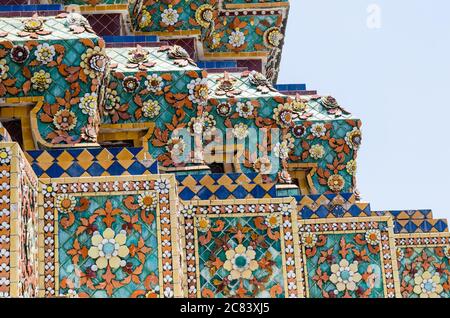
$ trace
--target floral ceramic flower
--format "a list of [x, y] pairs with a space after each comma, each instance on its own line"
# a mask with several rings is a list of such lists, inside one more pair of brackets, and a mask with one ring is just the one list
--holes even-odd
[[419, 295], [420, 298], [440, 298], [440, 294], [443, 292], [443, 288], [440, 282], [440, 275], [437, 273], [432, 274], [429, 270], [422, 272], [422, 274], [416, 273], [414, 277], [414, 281], [415, 285], [413, 290], [415, 294]]
[[345, 137], [345, 140], [348, 146], [352, 149], [353, 149], [357, 150], [361, 144], [362, 137], [361, 132], [357, 127], [354, 127], [352, 131], [348, 132]]
[[318, 160], [319, 159], [323, 158], [323, 157], [325, 154], [325, 150], [323, 146], [319, 144], [314, 144], [316, 145], [312, 145], [309, 151], [311, 158]]
[[176, 24], [178, 22], [179, 16], [178, 12], [175, 9], [174, 10], [170, 4], [169, 7], [162, 12], [161, 17], [163, 23], [167, 25], [172, 26]]
[[247, 247], [241, 244], [232, 249], [227, 250], [225, 254], [227, 259], [223, 266], [224, 269], [230, 272], [229, 278], [232, 280], [243, 279], [251, 279], [253, 275], [253, 272], [259, 268], [259, 265], [255, 259], [256, 253], [251, 246]]
[[267, 157], [260, 157], [253, 163], [253, 167], [255, 171], [261, 174], [270, 174], [270, 173], [272, 170], [272, 164], [269, 158]]
[[88, 21], [84, 16], [79, 13], [75, 12], [71, 12], [68, 14], [62, 14], [65, 15], [65, 22], [68, 28], [75, 34], [79, 34], [84, 32], [95, 33], [91, 27]]
[[76, 127], [77, 120], [76, 116], [72, 111], [65, 109], [63, 109], [56, 112], [53, 118], [53, 123], [58, 130], [69, 131]]
[[256, 90], [264, 94], [266, 94], [270, 92], [271, 91], [276, 91], [276, 90], [269, 81], [262, 73], [256, 71], [253, 71], [249, 72], [244, 72], [242, 76], [248, 76], [248, 78], [250, 82], [253, 86], [256, 86]]
[[12, 60], [15, 62], [20, 64], [25, 62], [29, 56], [29, 49], [25, 46], [17, 45], [13, 47], [10, 54]]
[[335, 192], [339, 192], [344, 188], [345, 182], [344, 178], [338, 174], [334, 174], [329, 177], [327, 182], [328, 186], [331, 190]]
[[397, 260], [400, 261], [404, 258], [405, 255], [403, 249], [399, 248], [396, 249]]
[[165, 194], [169, 193], [170, 188], [170, 184], [169, 180], [165, 179], [162, 179], [155, 181], [155, 188], [158, 193]]
[[271, 47], [279, 47], [283, 38], [283, 34], [278, 27], [274, 27], [267, 29], [264, 34], [264, 42], [266, 46]]
[[204, 4], [197, 8], [197, 9], [195, 13], [195, 19], [198, 24], [202, 27], [207, 29], [210, 25], [214, 18], [214, 7], [209, 4]]
[[52, 81], [50, 73], [43, 71], [45, 70], [41, 70], [39, 71], [34, 73], [32, 77], [31, 78], [32, 88], [38, 91], [42, 92], [48, 89]]
[[303, 245], [307, 248], [313, 248], [316, 244], [318, 240], [316, 234], [310, 232], [306, 232], [301, 234], [301, 241]]
[[209, 91], [206, 78], [200, 79], [202, 78], [198, 78], [196, 79], [191, 81], [187, 86], [187, 87], [189, 91], [189, 99], [194, 103], [201, 105], [205, 105], [208, 99], [209, 93]]
[[111, 115], [115, 113], [116, 113], [116, 111], [120, 109], [121, 105], [120, 104], [120, 98], [118, 95], [117, 91], [108, 87], [106, 90], [105, 97], [105, 102], [103, 108], [104, 115]]
[[241, 102], [238, 102], [236, 107], [236, 111], [237, 111], [240, 117], [247, 118], [251, 117], [253, 113], [254, 109], [254, 107], [251, 101], [246, 101], [245, 103]]
[[152, 25], [152, 17], [151, 13], [144, 8], [143, 8], [141, 12], [141, 16], [139, 20], [139, 27], [142, 29]]
[[158, 116], [161, 108], [158, 102], [159, 101], [154, 101], [150, 100], [143, 103], [142, 112], [143, 112], [143, 116], [149, 118], [154, 118]]
[[216, 109], [217, 113], [221, 116], [226, 117], [230, 115], [232, 111], [232, 107], [229, 103], [225, 102], [221, 103], [216, 107]]
[[293, 144], [286, 140], [284, 140], [280, 143], [278, 143], [274, 146], [273, 150], [275, 155], [281, 159], [283, 160], [288, 158], [292, 148], [293, 148]]
[[192, 59], [187, 51], [182, 47], [178, 45], [174, 45], [172, 46], [166, 46], [162, 47], [157, 51], [164, 52], [162, 51], [167, 51], [168, 58], [174, 60], [174, 64], [175, 64], [181, 67], [184, 67], [190, 64], [194, 66], [197, 66], [195, 62]]
[[319, 138], [325, 136], [327, 130], [324, 124], [320, 123], [316, 123], [311, 126], [311, 133], [314, 137]]
[[230, 76], [229, 72], [224, 72], [224, 76], [217, 79], [216, 82], [218, 84], [215, 93], [216, 95], [221, 96], [233, 97], [241, 94], [242, 90], [235, 88], [236, 78]]
[[169, 139], [166, 146], [166, 150], [170, 152], [172, 156], [182, 156], [184, 153], [184, 149], [185, 151], [186, 144], [182, 138], [178, 137], [174, 137], [170, 139]]
[[331, 265], [331, 271], [332, 273], [330, 277], [330, 281], [335, 285], [338, 292], [342, 292], [346, 290], [351, 291], [355, 291], [357, 288], [357, 284], [362, 278], [361, 274], [358, 273], [358, 262], [354, 261], [351, 265], [346, 259], [342, 259], [339, 264], [335, 264]]
[[220, 34], [221, 33], [213, 32], [210, 36], [209, 42], [210, 41], [209, 45], [211, 49], [217, 49], [221, 45], [222, 37]]
[[365, 238], [368, 244], [375, 246], [379, 244], [381, 239], [381, 234], [379, 230], [375, 229], [371, 229], [367, 231], [365, 235]]
[[141, 194], [140, 194], [138, 198], [138, 203], [140, 207], [144, 210], [148, 212], [156, 208], [158, 200], [157, 195], [155, 192], [145, 192]]
[[76, 204], [76, 200], [74, 196], [67, 194], [61, 194], [63, 195], [58, 195], [55, 200], [55, 206], [59, 213], [68, 213], [73, 212], [74, 209]]
[[55, 55], [55, 49], [53, 45], [49, 45], [48, 43], [44, 43], [37, 46], [35, 52], [36, 60], [37, 60], [43, 64], [46, 64], [52, 61]]
[[353, 176], [354, 175], [356, 174], [357, 168], [357, 164], [356, 160], [351, 159], [346, 165], [346, 169], [349, 174]]
[[446, 246], [444, 249], [444, 254], [449, 260], [450, 258], [450, 246]]
[[5, 59], [0, 59], [0, 84], [3, 80], [7, 79], [8, 75], [9, 67]]
[[203, 232], [208, 232], [211, 226], [210, 221], [209, 219], [204, 217], [200, 217], [195, 220], [195, 224], [197, 228], [198, 231]]
[[248, 126], [242, 123], [239, 123], [235, 125], [232, 131], [233, 131], [233, 135], [239, 140], [241, 140], [245, 139], [248, 135], [249, 133]]
[[196, 212], [196, 207], [195, 207], [192, 205], [184, 205], [181, 210], [181, 214], [183, 214], [184, 218], [188, 219], [193, 218]]
[[138, 88], [139, 87], [139, 83], [138, 79], [133, 76], [128, 76], [124, 78], [122, 82], [124, 90], [129, 93], [131, 93], [135, 92]]
[[278, 105], [278, 107], [274, 109], [273, 119], [275, 120], [277, 124], [283, 128], [291, 127], [293, 124], [293, 111], [292, 104], [287, 103]]
[[301, 138], [304, 134], [306, 130], [304, 126], [302, 125], [297, 125], [292, 128], [292, 134], [297, 138]]
[[99, 76], [106, 71], [107, 66], [108, 62], [108, 59], [105, 54], [105, 50], [97, 46], [93, 48], [89, 48], [81, 55], [81, 59], [80, 66], [83, 70], [86, 75], [93, 79]]
[[97, 109], [97, 103], [98, 97], [96, 93], [87, 93], [80, 99], [79, 108], [83, 111], [81, 112], [92, 117], [96, 115]]
[[104, 269], [109, 265], [112, 269], [116, 269], [121, 266], [125, 266], [126, 262], [123, 260], [129, 253], [129, 248], [125, 245], [126, 241], [126, 231], [122, 230], [117, 236], [112, 228], [106, 228], [101, 236], [99, 232], [95, 232], [91, 240], [92, 245], [89, 250], [88, 254], [91, 258], [96, 260], [97, 269]]
[[10, 147], [6, 147], [4, 148], [0, 148], [0, 163], [3, 164], [9, 164], [11, 160], [12, 152]]
[[279, 214], [276, 213], [268, 215], [265, 219], [265, 225], [272, 229], [277, 228], [280, 226], [281, 222], [281, 218]]
[[229, 37], [229, 44], [234, 47], [237, 48], [241, 47], [245, 42], [246, 38], [244, 33], [237, 28], [233, 31], [232, 32]]
[[148, 90], [154, 93], [158, 93], [161, 92], [164, 86], [164, 82], [162, 78], [157, 74], [154, 74], [147, 76], [146, 82], [144, 83]]

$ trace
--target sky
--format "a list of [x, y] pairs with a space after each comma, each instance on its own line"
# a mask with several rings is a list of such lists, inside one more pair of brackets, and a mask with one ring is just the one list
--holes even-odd
[[306, 83], [308, 89], [317, 90], [320, 95], [331, 95], [357, 118], [362, 119], [363, 143], [358, 154], [357, 186], [364, 201], [370, 202], [373, 210], [395, 210], [432, 209], [435, 218], [450, 218], [450, 206], [445, 199], [450, 195], [450, 141], [449, 136], [450, 98], [450, 41], [450, 0], [290, 0], [291, 6], [278, 83]]

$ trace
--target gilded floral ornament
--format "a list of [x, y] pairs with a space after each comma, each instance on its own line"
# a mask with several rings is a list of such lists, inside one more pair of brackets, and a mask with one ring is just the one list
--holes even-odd
[[76, 205], [76, 200], [74, 196], [67, 194], [61, 194], [56, 197], [55, 202], [55, 207], [58, 211], [58, 212], [66, 214], [69, 213], [73, 212]]
[[243, 73], [242, 72], [242, 77], [248, 77], [250, 84], [256, 87], [256, 90], [260, 91], [261, 93], [266, 94], [270, 92], [276, 92], [276, 90], [269, 81], [262, 73], [255, 71], [247, 71]]
[[367, 243], [373, 246], [377, 246], [380, 243], [381, 239], [381, 233], [379, 230], [375, 229], [370, 229], [372, 230], [368, 230], [365, 235], [365, 240], [366, 238]]
[[149, 60], [149, 56], [150, 54], [148, 50], [144, 48], [137, 44], [136, 48], [129, 50], [128, 55], [128, 62], [127, 67], [132, 69], [137, 68], [144, 71], [155, 66], [157, 62], [151, 61]]
[[27, 37], [27, 36], [31, 38], [36, 39], [41, 35], [42, 36], [51, 34], [51, 31], [45, 30], [45, 23], [44, 25], [45, 19], [41, 17], [40, 18], [36, 12], [32, 17], [22, 20], [22, 30], [17, 33], [18, 36], [23, 37]]
[[329, 177], [327, 183], [329, 188], [334, 192], [341, 192], [345, 185], [345, 181], [343, 177], [342, 176], [338, 174], [334, 174]]
[[253, 164], [253, 169], [258, 173], [264, 175], [270, 174], [272, 170], [272, 164], [269, 158], [267, 157], [259, 157]]
[[185, 67], [189, 64], [196, 66], [198, 65], [191, 58], [186, 50], [180, 46], [176, 45], [172, 46], [164, 46], [159, 49], [160, 52], [167, 52], [168, 58], [174, 60], [174, 64], [179, 66], [181, 67]]
[[43, 71], [45, 70], [40, 70], [40, 71], [33, 73], [33, 75], [31, 78], [32, 88], [35, 90], [42, 92], [47, 90], [52, 82], [51, 78], [50, 73]]
[[353, 131], [348, 132], [345, 137], [345, 140], [347, 144], [350, 148], [355, 150], [359, 149], [360, 145], [361, 145], [362, 135], [360, 130], [356, 127], [355, 127], [351, 130]]
[[301, 236], [301, 241], [303, 245], [307, 248], [313, 248], [316, 244], [318, 240], [316, 234], [309, 232], [303, 232]]
[[93, 48], [88, 48], [81, 56], [81, 60], [80, 65], [84, 73], [92, 79], [100, 77], [106, 70], [109, 62], [104, 49], [99, 47], [98, 45]]
[[253, 277], [253, 272], [259, 268], [259, 264], [255, 259], [256, 253], [251, 246], [247, 247], [239, 243], [234, 249], [230, 249], [225, 252], [226, 260], [223, 266], [224, 269], [230, 272], [229, 277], [230, 280], [246, 279], [247, 281]]
[[129, 250], [126, 245], [126, 232], [123, 230], [116, 234], [112, 228], [106, 228], [101, 236], [100, 232], [95, 232], [91, 240], [92, 245], [87, 253], [92, 259], [96, 260], [93, 270], [98, 270], [105, 269], [109, 265], [113, 270], [126, 265], [124, 258], [129, 255]]
[[71, 111], [67, 109], [63, 109], [56, 112], [53, 118], [53, 123], [58, 130], [69, 131], [75, 128], [77, 121], [76, 115]]
[[362, 278], [361, 274], [358, 273], [358, 262], [356, 261], [350, 264], [346, 259], [342, 259], [339, 264], [335, 264], [331, 265], [331, 270], [332, 274], [330, 276], [330, 280], [336, 287], [335, 294], [346, 291], [346, 290], [351, 291], [355, 291], [357, 288], [357, 284]]
[[148, 191], [139, 195], [138, 199], [138, 203], [140, 207], [144, 210], [148, 212], [156, 208], [158, 201], [158, 197], [156, 193]]
[[281, 44], [282, 41], [284, 37], [282, 32], [281, 32], [280, 28], [276, 27], [273, 27], [268, 29], [264, 32], [263, 39], [265, 45], [270, 48], [278, 48]]
[[209, 4], [204, 4], [200, 6], [199, 6], [195, 12], [195, 19], [198, 24], [202, 27], [205, 28], [209, 28], [211, 24], [214, 20], [214, 15], [215, 10], [213, 6]]
[[443, 292], [443, 288], [440, 282], [440, 277], [439, 273], [431, 273], [428, 269], [422, 273], [416, 273], [414, 277], [414, 281], [415, 285], [413, 290], [415, 294], [419, 295], [420, 298], [440, 298], [440, 294]]
[[19, 64], [21, 64], [25, 62], [28, 58], [30, 53], [29, 49], [25, 46], [19, 45], [17, 45], [13, 47], [10, 53], [11, 59], [15, 62]]
[[201, 106], [206, 104], [208, 100], [209, 94], [209, 90], [207, 82], [207, 78], [197, 78], [193, 80], [187, 85], [187, 87], [189, 91], [189, 100], [191, 100], [194, 104], [198, 104]]
[[217, 80], [218, 86], [215, 92], [216, 96], [226, 96], [231, 98], [239, 95], [243, 92], [240, 90], [235, 88], [236, 79], [231, 77], [229, 73], [228, 72], [224, 72], [224, 76], [220, 78]]

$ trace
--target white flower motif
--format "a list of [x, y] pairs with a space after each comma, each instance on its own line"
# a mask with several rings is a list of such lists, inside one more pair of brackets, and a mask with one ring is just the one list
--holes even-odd
[[11, 148], [10, 147], [6, 147], [4, 148], [0, 148], [0, 163], [3, 164], [9, 164], [11, 160], [12, 154]]
[[178, 12], [174, 9], [173, 9], [171, 5], [168, 6], [170, 7], [166, 9], [162, 12], [161, 17], [163, 23], [167, 25], [172, 26], [176, 24], [178, 22], [179, 16]]
[[207, 82], [207, 78], [199, 78], [192, 80], [187, 86], [187, 87], [189, 91], [189, 99], [194, 103], [201, 105], [205, 105], [207, 102], [209, 94], [209, 90]]
[[62, 194], [62, 195], [57, 196], [55, 201], [55, 205], [59, 213], [69, 213], [73, 211], [75, 207], [76, 203], [76, 200], [74, 196], [66, 194]]
[[239, 279], [248, 279], [252, 278], [254, 272], [259, 266], [258, 262], [255, 259], [256, 253], [251, 246], [247, 247], [241, 244], [232, 249], [227, 250], [225, 254], [227, 259], [223, 266], [224, 269], [230, 272], [230, 279], [234, 280]]
[[237, 111], [240, 117], [247, 118], [253, 115], [254, 107], [251, 101], [248, 101], [244, 103], [242, 102], [238, 102], [236, 107], [236, 111]]
[[242, 140], [246, 138], [247, 137], [249, 133], [248, 126], [242, 123], [238, 123], [238, 124], [234, 126], [233, 130], [233, 134], [238, 140]]
[[325, 150], [323, 146], [319, 144], [314, 144], [316, 145], [312, 145], [309, 151], [310, 155], [313, 159], [322, 159], [325, 154]]
[[147, 118], [154, 118], [158, 116], [160, 112], [161, 108], [158, 102], [159, 101], [154, 101], [151, 100], [144, 102], [142, 108], [143, 116]]
[[368, 243], [369, 244], [375, 246], [379, 244], [381, 239], [381, 233], [379, 230], [375, 229], [371, 229], [367, 231], [365, 235], [365, 238]]
[[126, 232], [122, 230], [117, 236], [114, 231], [110, 228], [106, 228], [102, 235], [100, 235], [99, 232], [95, 232], [91, 240], [92, 245], [87, 254], [92, 258], [96, 260], [96, 265], [98, 269], [105, 269], [108, 265], [112, 268], [115, 269], [125, 265], [122, 259], [129, 254], [129, 248], [125, 245], [126, 241]]
[[421, 298], [441, 298], [440, 294], [443, 292], [443, 288], [440, 282], [440, 277], [438, 273], [433, 274], [428, 270], [421, 274], [416, 272], [414, 279], [415, 286], [414, 287], [414, 293], [418, 295]]
[[155, 189], [158, 193], [162, 194], [166, 194], [169, 193], [170, 188], [170, 184], [169, 180], [165, 179], [161, 179], [156, 181], [155, 182]]
[[163, 87], [164, 87], [164, 82], [162, 78], [157, 74], [153, 74], [148, 76], [145, 82], [146, 83], [144, 83], [148, 90], [154, 93], [156, 93], [161, 92]]
[[330, 277], [330, 281], [336, 286], [337, 292], [341, 292], [346, 290], [351, 291], [355, 291], [357, 288], [356, 282], [357, 284], [362, 278], [361, 274], [358, 273], [358, 262], [354, 261], [351, 265], [346, 259], [342, 259], [339, 264], [335, 264], [331, 265], [331, 270], [332, 274]]
[[97, 109], [97, 103], [98, 95], [95, 93], [87, 93], [82, 97], [80, 99], [79, 108], [81, 109], [82, 113], [92, 117], [96, 115]]
[[236, 48], [241, 47], [245, 42], [246, 38], [244, 33], [237, 28], [233, 31], [232, 32], [229, 37], [229, 41], [228, 41], [230, 45]]
[[46, 64], [52, 61], [55, 55], [55, 49], [53, 45], [49, 45], [48, 43], [42, 43], [44, 44], [39, 44], [36, 48], [35, 55], [37, 60], [43, 64]]
[[323, 137], [325, 134], [327, 130], [323, 123], [316, 123], [311, 126], [311, 133], [314, 137], [319, 138]]
[[156, 208], [158, 200], [157, 195], [155, 192], [145, 192], [141, 194], [140, 194], [138, 198], [138, 203], [141, 208], [148, 212], [155, 208]]

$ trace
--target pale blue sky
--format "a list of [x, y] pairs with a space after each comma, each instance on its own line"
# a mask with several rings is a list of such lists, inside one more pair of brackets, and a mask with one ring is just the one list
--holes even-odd
[[[330, 94], [357, 117], [363, 121], [363, 143], [358, 156], [358, 186], [364, 200], [370, 202], [373, 209], [433, 209], [435, 218], [450, 218], [450, 205], [446, 202], [450, 194], [450, 145], [449, 136], [450, 99], [449, 95], [450, 82], [450, 0], [291, 0], [291, 8], [281, 66], [279, 83], [306, 83], [309, 89], [317, 89], [319, 94]], [[382, 10], [381, 29], [368, 29], [366, 22], [368, 16], [367, 9], [370, 4], [378, 4]]]

